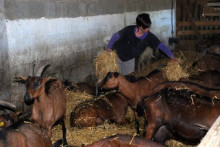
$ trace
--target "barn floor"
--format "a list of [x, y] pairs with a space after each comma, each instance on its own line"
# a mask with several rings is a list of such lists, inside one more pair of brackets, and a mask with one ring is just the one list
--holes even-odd
[[[91, 98], [91, 96], [84, 94], [86, 93], [81, 94], [76, 92], [66, 91], [67, 101], [67, 108], [66, 121], [65, 119], [67, 130], [67, 140], [69, 144], [70, 145], [77, 146], [81, 146], [82, 144], [86, 145], [103, 138], [104, 137], [112, 135], [117, 133], [135, 135], [136, 129], [135, 131], [134, 124], [133, 114], [129, 107], [129, 109], [126, 117], [129, 121], [130, 119], [130, 123], [122, 125], [113, 124], [109, 124], [108, 122], [102, 125], [94, 127], [84, 128], [70, 127], [69, 122], [69, 117], [71, 112], [76, 105], [82, 101], [86, 99]], [[196, 53], [189, 51], [179, 52], [181, 51], [178, 51], [174, 52], [176, 58], [180, 58], [183, 61], [181, 67], [185, 69], [191, 74], [196, 74], [196, 70], [192, 70], [190, 67], [191, 63], [199, 58], [201, 56], [197, 53]], [[143, 76], [145, 75], [154, 69], [159, 65], [162, 64], [166, 64], [171, 59], [162, 59], [159, 61], [155, 62], [150, 66], [150, 70], [145, 69], [138, 73], [135, 73], [136, 76]], [[57, 140], [62, 138], [62, 130], [60, 125], [53, 127], [53, 132], [52, 141], [54, 142]], [[183, 144], [179, 142], [171, 140], [166, 142], [167, 146], [172, 147], [192, 147]]]

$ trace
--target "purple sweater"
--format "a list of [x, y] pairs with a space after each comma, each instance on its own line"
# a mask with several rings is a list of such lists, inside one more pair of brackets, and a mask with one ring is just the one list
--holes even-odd
[[[168, 57], [173, 58], [174, 56], [172, 52], [170, 50], [165, 44], [161, 43], [158, 45], [158, 48], [168, 56]], [[113, 35], [110, 40], [108, 44], [107, 49], [112, 49], [112, 47], [116, 40], [117, 40], [121, 37], [120, 36], [118, 32], [114, 34]], [[143, 40], [148, 34], [148, 32], [146, 33], [140, 37], [138, 37], [139, 39]], [[135, 32], [137, 28], [135, 26], [134, 32]]]

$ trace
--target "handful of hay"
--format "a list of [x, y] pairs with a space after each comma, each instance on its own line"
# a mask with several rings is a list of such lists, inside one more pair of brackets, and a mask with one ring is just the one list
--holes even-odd
[[177, 62], [169, 61], [166, 67], [161, 70], [164, 70], [168, 79], [168, 80], [173, 81], [178, 81], [179, 79], [184, 77], [185, 78], [189, 76], [190, 75], [186, 72], [187, 71], [183, 69], [180, 65], [181, 61], [182, 62], [179, 58]]
[[119, 71], [118, 63], [118, 59], [117, 55], [115, 51], [104, 51], [104, 52], [100, 54], [100, 55], [96, 57], [94, 61], [94, 65], [96, 70], [96, 75], [98, 79], [99, 80], [103, 79], [109, 71], [110, 72], [114, 72]]

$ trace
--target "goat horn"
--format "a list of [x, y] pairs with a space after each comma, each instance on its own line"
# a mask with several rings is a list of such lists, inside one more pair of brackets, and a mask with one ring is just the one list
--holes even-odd
[[50, 65], [51, 64], [46, 63], [46, 64], [40, 67], [36, 73], [35, 77], [36, 76], [41, 77], [42, 73], [45, 68], [46, 67]]
[[35, 61], [33, 61], [29, 68], [29, 76], [33, 76], [34, 74]]
[[16, 109], [16, 106], [13, 104], [9, 102], [2, 100], [0, 100], [0, 106], [2, 106], [10, 108], [14, 110]]

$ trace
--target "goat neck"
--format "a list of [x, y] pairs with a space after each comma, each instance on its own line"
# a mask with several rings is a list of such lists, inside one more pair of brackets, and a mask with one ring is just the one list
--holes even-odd
[[128, 80], [124, 78], [123, 75], [119, 75], [118, 79], [119, 81], [118, 87], [119, 91], [120, 92], [128, 99], [129, 105], [131, 105], [132, 108], [136, 108], [137, 103], [140, 101], [140, 98], [138, 97], [139, 87], [137, 82], [132, 82], [126, 81]]

